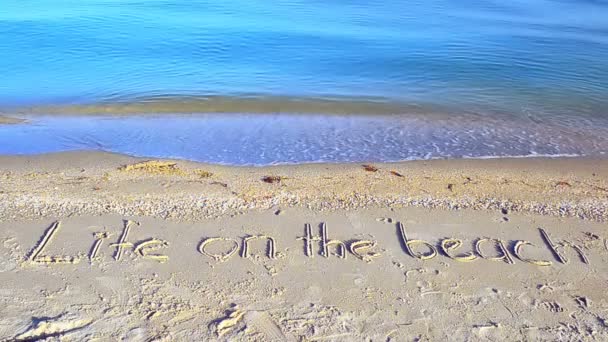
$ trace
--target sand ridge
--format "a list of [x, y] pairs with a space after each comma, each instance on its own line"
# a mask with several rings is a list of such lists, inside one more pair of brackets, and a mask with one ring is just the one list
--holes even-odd
[[351, 209], [371, 206], [388, 207], [418, 207], [458, 209], [502, 210], [605, 221], [608, 217], [608, 161], [592, 159], [527, 159], [428, 161], [385, 164], [320, 164], [256, 168], [209, 165], [180, 161], [160, 161], [99, 153], [65, 153], [49, 156], [19, 157], [0, 157], [0, 219], [16, 218], [59, 217], [70, 215], [96, 215], [114, 213], [129, 215], [143, 215], [183, 220], [230, 215], [253, 209], [269, 209], [276, 206], [303, 207], [320, 210]]

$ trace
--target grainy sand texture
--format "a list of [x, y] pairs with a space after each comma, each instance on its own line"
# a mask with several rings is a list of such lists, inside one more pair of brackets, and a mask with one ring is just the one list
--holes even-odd
[[608, 161], [599, 159], [513, 159], [432, 161], [383, 164], [307, 165], [254, 168], [208, 165], [182, 161], [144, 159], [103, 153], [75, 152], [28, 157], [0, 156], [0, 340], [95, 341], [180, 341], [203, 340], [234, 341], [349, 341], [608, 340], [608, 229]]

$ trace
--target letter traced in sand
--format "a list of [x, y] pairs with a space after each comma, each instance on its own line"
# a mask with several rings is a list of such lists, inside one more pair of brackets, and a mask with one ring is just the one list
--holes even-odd
[[[476, 241], [474, 247], [475, 245], [475, 252], [482, 258], [493, 261], [503, 261], [509, 264], [513, 264], [514, 262], [505, 246], [503, 241], [499, 239], [489, 238], [481, 238]], [[500, 254], [501, 255], [491, 257], [489, 256], [485, 256], [482, 251], [482, 244], [485, 242], [494, 242], [495, 247]]]
[[97, 258], [97, 256], [99, 249], [103, 242], [103, 240], [109, 238], [112, 234], [108, 232], [98, 232], [93, 234], [95, 238], [95, 241], [91, 249], [89, 256], [89, 261], [91, 262]]
[[[202, 254], [210, 257], [217, 261], [223, 262], [226, 261], [236, 253], [238, 249], [238, 241], [230, 238], [218, 237], [208, 238], [204, 240], [199, 244], [198, 251]], [[224, 253], [214, 254], [207, 252], [206, 248], [212, 243], [219, 241], [228, 241], [232, 243], [232, 246], [229, 252]]]
[[30, 253], [27, 259], [28, 261], [32, 261], [36, 259], [39, 253], [43, 250], [46, 245], [57, 231], [60, 223], [57, 221], [51, 224], [39, 242], [33, 249]]
[[116, 244], [111, 244], [110, 247], [116, 247], [116, 251], [114, 257], [115, 260], [118, 261], [122, 258], [123, 250], [126, 247], [133, 247], [133, 243], [126, 242], [126, 240], [130, 231], [131, 227], [140, 225], [139, 223], [131, 220], [124, 220], [124, 226], [123, 231], [121, 236]]
[[347, 255], [347, 250], [346, 246], [343, 241], [337, 240], [328, 240], [328, 231], [326, 223], [321, 223], [320, 227], [321, 233], [321, 247], [323, 256], [327, 258], [331, 255], [329, 251], [329, 246], [336, 245], [338, 250], [338, 254], [337, 254], [340, 258], [345, 259]]
[[332, 254], [329, 248], [336, 245], [337, 253], [333, 254], [342, 259], [346, 259], [349, 251], [359, 259], [370, 263], [374, 259], [382, 255], [376, 252], [361, 253], [366, 250], [372, 249], [377, 245], [376, 241], [362, 240], [358, 240], [353, 242], [348, 245], [344, 242], [340, 240], [330, 240], [328, 237], [328, 229], [326, 223], [320, 223], [320, 236], [313, 236], [312, 229], [310, 224], [305, 224], [304, 236], [296, 238], [296, 240], [303, 240], [305, 253], [310, 258], [314, 257], [313, 242], [320, 241], [321, 253], [325, 258], [329, 258]]
[[283, 342], [283, 341], [288, 342], [295, 341], [294, 337], [289, 335], [285, 335], [279, 326], [266, 311], [247, 311], [244, 316], [244, 320], [246, 324], [247, 328], [251, 328], [256, 331], [262, 334], [264, 341]]
[[[404, 226], [401, 222], [397, 222], [397, 226], [399, 231], [399, 235], [405, 248], [407, 253], [411, 256], [418, 259], [423, 260], [428, 260], [433, 258], [437, 256], [437, 251], [435, 247], [431, 244], [423, 240], [409, 240], [406, 233]], [[415, 253], [412, 247], [416, 245], [425, 245], [429, 250], [429, 252], [425, 254], [423, 253]]]
[[274, 238], [269, 236], [263, 235], [254, 235], [248, 236], [243, 238], [242, 248], [241, 255], [244, 259], [249, 257], [249, 245], [250, 241], [260, 239], [268, 239], [267, 250], [267, 254], [268, 258], [272, 259], [276, 259], [276, 242]]
[[40, 255], [44, 249], [50, 242], [59, 229], [61, 224], [59, 220], [51, 224], [37, 244], [32, 250], [29, 254], [26, 259], [27, 262], [33, 264], [75, 264], [80, 262], [80, 258], [76, 256], [42, 256]]
[[153, 238], [141, 242], [134, 246], [134, 250], [135, 254], [147, 259], [153, 260], [157, 261], [161, 263], [167, 262], [169, 258], [167, 255], [155, 254], [149, 254], [150, 251], [155, 250], [161, 248], [165, 248], [169, 246], [169, 243], [166, 241]]
[[308, 257], [312, 258], [314, 257], [313, 248], [313, 241], [318, 241], [322, 240], [318, 237], [314, 237], [312, 234], [312, 229], [310, 224], [306, 223], [305, 226], [304, 233], [305, 231], [305, 236], [301, 237], [299, 237], [295, 240], [303, 240], [304, 242], [304, 246], [305, 252]]
[[558, 261], [564, 264], [568, 264], [569, 260], [565, 256], [560, 253], [559, 249], [563, 247], [570, 247], [576, 251], [581, 261], [586, 264], [589, 264], [589, 261], [584, 253], [580, 247], [567, 241], [563, 241], [559, 244], [555, 244], [551, 239], [547, 232], [543, 228], [538, 228], [540, 232], [543, 239], [548, 246], [551, 250]]
[[522, 256], [521, 251], [522, 247], [526, 245], [535, 246], [534, 244], [528, 241], [522, 240], [517, 240], [513, 248], [513, 252], [516, 257], [521, 260], [525, 262], [533, 264], [539, 266], [551, 266], [553, 262], [545, 260], [540, 260], [527, 258]]
[[358, 258], [368, 263], [372, 262], [376, 258], [380, 257], [382, 255], [377, 252], [370, 252], [363, 254], [362, 251], [372, 249], [378, 245], [376, 241], [365, 240], [353, 241], [349, 246], [350, 252]]
[[478, 258], [473, 251], [465, 254], [459, 255], [451, 255], [449, 251], [454, 251], [462, 246], [462, 240], [458, 239], [451, 238], [447, 238], [442, 240], [440, 244], [443, 253], [452, 259], [461, 262], [470, 262], [475, 260]]

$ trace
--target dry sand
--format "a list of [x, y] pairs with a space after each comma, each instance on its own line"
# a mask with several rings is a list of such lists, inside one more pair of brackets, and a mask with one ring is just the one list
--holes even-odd
[[28, 157], [0, 157], [0, 340], [93, 340], [170, 341], [215, 340], [263, 341], [608, 340], [608, 230], [608, 160], [568, 159], [457, 160], [365, 165], [313, 165], [258, 168], [214, 166], [180, 161], [154, 161], [104, 153], [67, 153]]

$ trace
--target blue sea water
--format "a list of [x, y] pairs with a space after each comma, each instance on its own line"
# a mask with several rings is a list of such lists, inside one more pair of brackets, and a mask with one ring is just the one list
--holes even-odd
[[[0, 153], [26, 154], [77, 149], [100, 149], [133, 154], [240, 164], [324, 161], [396, 160], [438, 157], [473, 157], [547, 154], [604, 155], [608, 147], [608, 0], [486, 0], [482, 1], [418, 0], [288, 0], [266, 1], [222, 0], [1, 0], [0, 5], [0, 110], [5, 114], [31, 115], [29, 124], [0, 127]], [[100, 116], [64, 117], [60, 113], [127, 114], [124, 104], [139, 106], [136, 113], [203, 113], [198, 116], [152, 116], [108, 119]], [[397, 110], [348, 115], [355, 101], [397, 104]], [[191, 127], [198, 127], [200, 132], [225, 132], [214, 139], [203, 140]], [[260, 101], [252, 111], [263, 115], [248, 114], [249, 103], [240, 100], [253, 97]], [[219, 148], [230, 143], [229, 133], [244, 147]], [[221, 103], [210, 106], [207, 99], [222, 99]], [[332, 99], [329, 106], [319, 106], [317, 102]], [[320, 140], [319, 135], [338, 137]]]

